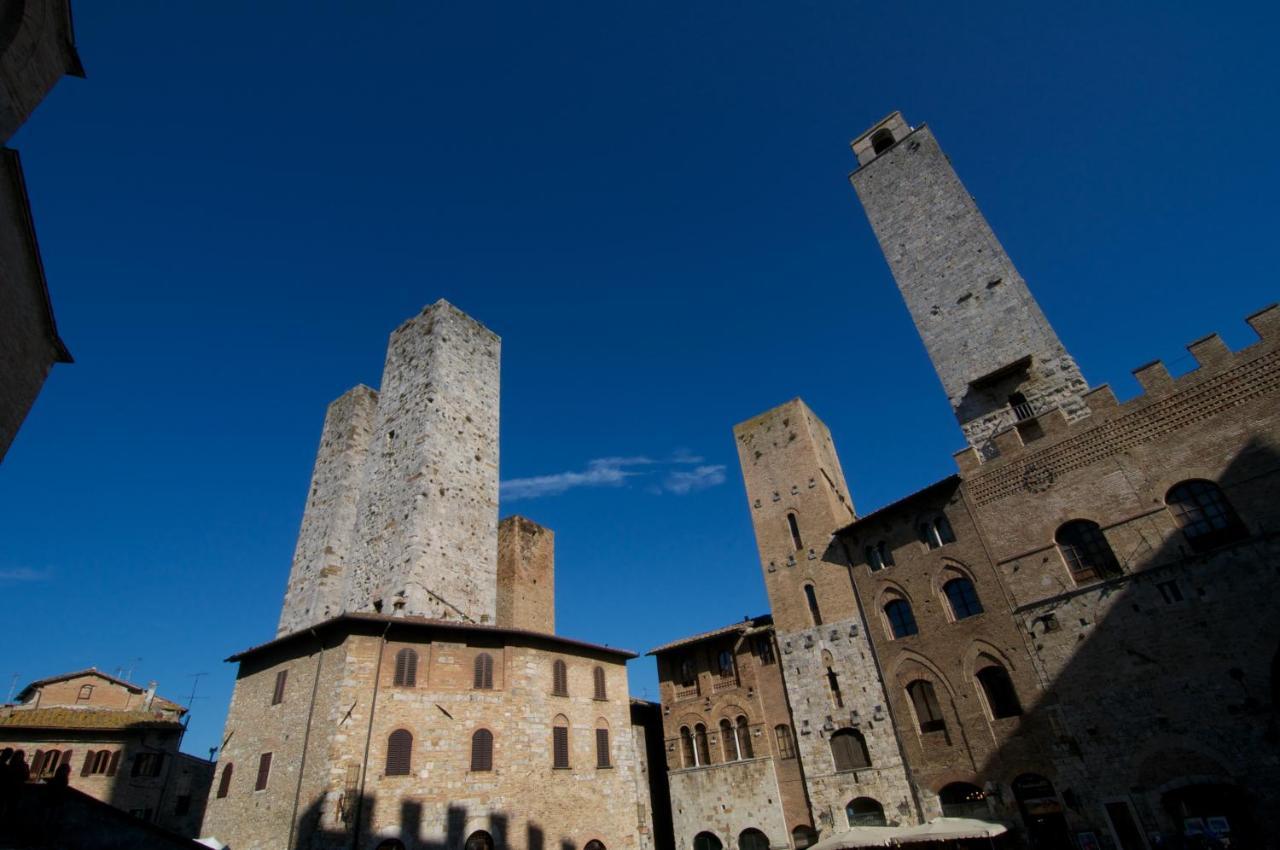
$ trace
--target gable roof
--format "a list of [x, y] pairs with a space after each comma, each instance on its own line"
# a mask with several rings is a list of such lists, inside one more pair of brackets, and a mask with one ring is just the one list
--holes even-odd
[[747, 618], [724, 627], [676, 640], [650, 650], [646, 654], [652, 656], [662, 652], [723, 636], [772, 626], [773, 620], [770, 613], [752, 618]]
[[[93, 667], [80, 670], [56, 675], [34, 681], [26, 685], [17, 695], [17, 701], [22, 702], [36, 689], [50, 684], [86, 676], [92, 676], [128, 690], [132, 693], [139, 694], [145, 693], [146, 689], [138, 685], [120, 678], [107, 674]], [[153, 708], [157, 707], [185, 713], [186, 708], [177, 703], [157, 695], [153, 699]]]

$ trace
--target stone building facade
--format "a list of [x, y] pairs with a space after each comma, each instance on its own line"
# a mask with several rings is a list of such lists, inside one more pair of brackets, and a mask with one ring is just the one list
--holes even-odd
[[[71, 363], [70, 353], [58, 334], [18, 152], [6, 146], [0, 149], [0, 361], [6, 365], [0, 373], [0, 461], [4, 457], [55, 363]], [[74, 41], [68, 0], [28, 0], [0, 4], [0, 145], [7, 142], [63, 75], [84, 76]]]
[[662, 736], [651, 705], [630, 700], [625, 669], [631, 652], [558, 637], [554, 632], [554, 534], [523, 516], [497, 520], [499, 338], [474, 320], [441, 300], [393, 332], [380, 391], [358, 386], [329, 406], [276, 640], [230, 657], [240, 665], [203, 832], [237, 848], [439, 848], [443, 850], [669, 848], [665, 787], [666, 769], [650, 765]]
[[33, 682], [19, 692], [16, 704], [0, 707], [0, 748], [22, 752], [34, 783], [51, 780], [61, 765], [69, 766], [68, 786], [95, 799], [182, 836], [197, 836], [213, 771], [213, 763], [179, 752], [186, 708], [157, 695], [154, 683], [145, 688], [90, 668]]

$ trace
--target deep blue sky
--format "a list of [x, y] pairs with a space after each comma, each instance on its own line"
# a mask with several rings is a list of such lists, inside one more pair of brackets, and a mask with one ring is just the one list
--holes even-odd
[[[56, 368], [0, 471], [0, 587], [11, 635], [0, 650], [3, 685], [89, 665], [124, 670], [183, 702], [203, 671], [187, 748], [199, 754], [218, 741], [235, 671], [222, 658], [273, 635], [326, 403], [354, 384], [378, 384], [387, 333], [424, 304], [444, 296], [503, 336], [502, 477], [509, 479], [587, 470], [595, 458], [687, 454], [726, 468], [724, 482], [678, 494], [662, 484], [693, 465], [637, 467], [623, 483], [504, 503], [557, 531], [560, 633], [639, 650], [767, 609], [730, 427], [798, 394], [832, 427], [856, 504], [864, 513], [949, 472], [962, 439], [846, 177], [855, 164], [846, 142], [892, 109], [931, 126], [1090, 381], [1136, 393], [1129, 370], [1217, 329], [1236, 348], [1253, 338], [1241, 318], [1275, 299], [1280, 155], [1274, 7], [1112, 4], [758, 3], [79, 3], [75, 21], [88, 80], [64, 79], [12, 143], [21, 150], [59, 327], [77, 362]], [[632, 664], [633, 693], [656, 697], [652, 660]]]

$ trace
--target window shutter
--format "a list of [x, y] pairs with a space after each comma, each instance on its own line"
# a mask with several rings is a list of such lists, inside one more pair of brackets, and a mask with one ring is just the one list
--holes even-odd
[[271, 705], [276, 705], [283, 702], [286, 681], [288, 670], [282, 670], [277, 672]]
[[553, 665], [553, 695], [564, 696], [568, 696], [567, 679], [567, 668], [564, 661], [560, 660], [556, 660]]
[[558, 768], [569, 768], [569, 745], [568, 728], [563, 726], [558, 726], [553, 728], [553, 767]]
[[272, 757], [272, 753], [263, 753], [260, 757], [257, 776], [255, 784], [255, 790], [263, 790], [267, 788], [270, 772]]
[[610, 757], [609, 736], [609, 730], [604, 728], [595, 730], [597, 753], [597, 768], [607, 768], [611, 767]]
[[405, 729], [397, 729], [389, 735], [388, 740], [385, 772], [387, 776], [399, 776], [408, 775], [411, 771], [411, 759], [413, 740], [412, 734]]
[[70, 749], [62, 752], [61, 758], [57, 766], [58, 767], [65, 765], [69, 766], [73, 751]]
[[593, 675], [594, 679], [594, 698], [597, 700], [606, 700], [607, 698], [605, 673], [602, 667], [597, 666], [594, 669]]
[[473, 689], [493, 689], [493, 663], [492, 656], [487, 653], [482, 653], [475, 657], [473, 685]]
[[88, 751], [85, 756], [81, 772], [80, 774], [82, 777], [90, 775], [92, 769], [94, 765], [95, 755], [93, 751]]
[[492, 771], [492, 755], [493, 737], [491, 732], [486, 729], [479, 729], [472, 736], [471, 771]]
[[233, 768], [233, 764], [229, 762], [224, 765], [217, 792], [217, 798], [225, 798], [228, 794], [230, 783], [232, 778]]
[[415, 650], [408, 648], [403, 648], [396, 654], [394, 681], [394, 686], [414, 687], [416, 683], [416, 669], [418, 657]]
[[107, 776], [115, 776], [119, 766], [122, 750], [116, 750], [111, 756], [109, 766], [107, 770]]

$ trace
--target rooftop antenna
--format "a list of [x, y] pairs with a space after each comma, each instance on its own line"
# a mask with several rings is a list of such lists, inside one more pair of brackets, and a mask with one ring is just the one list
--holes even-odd
[[132, 675], [135, 668], [143, 659], [138, 657], [133, 660], [133, 662], [123, 677], [127, 681], [132, 681]]
[[13, 701], [13, 697], [20, 674], [19, 672], [14, 672], [12, 675], [10, 687], [6, 701], [8, 703]]
[[185, 725], [189, 725], [192, 708], [198, 686], [199, 680], [201, 677], [209, 675], [206, 671], [194, 674], [189, 674], [188, 677], [193, 679], [193, 685], [188, 700], [187, 707], [188, 711], [185, 720]]

